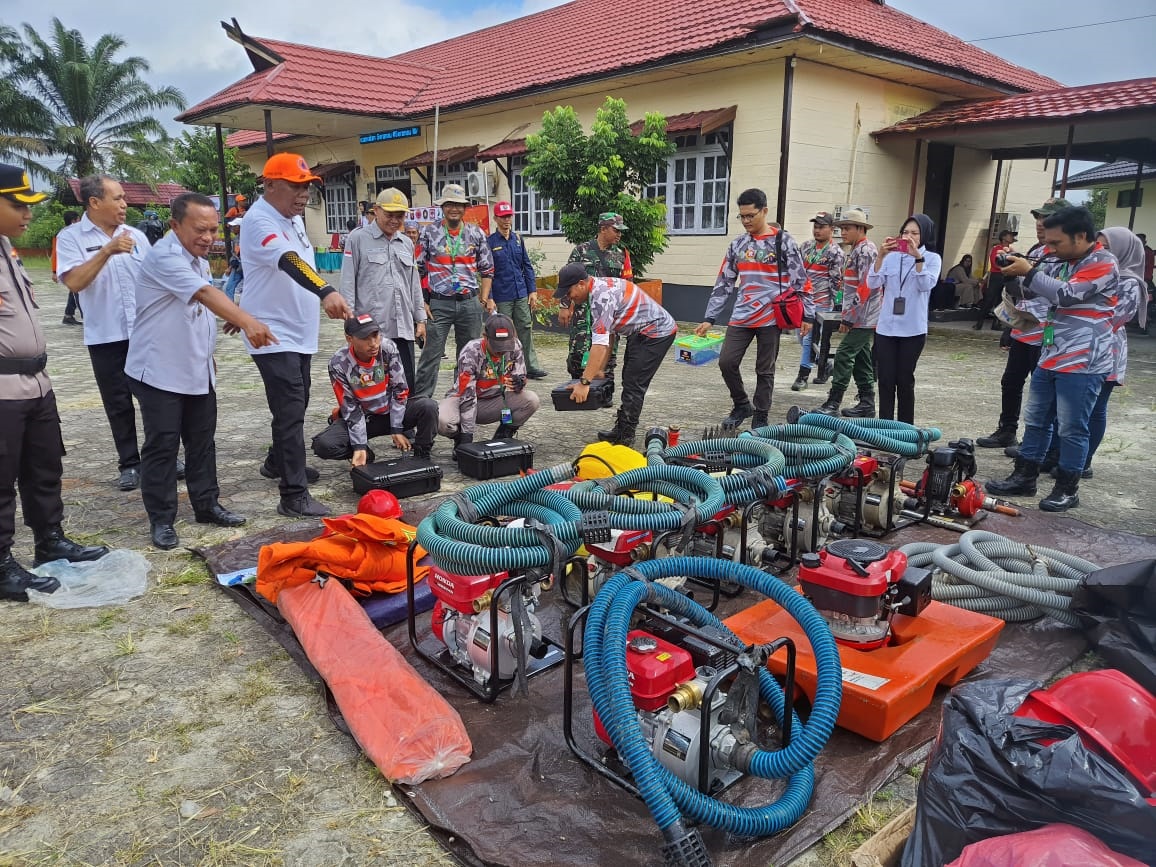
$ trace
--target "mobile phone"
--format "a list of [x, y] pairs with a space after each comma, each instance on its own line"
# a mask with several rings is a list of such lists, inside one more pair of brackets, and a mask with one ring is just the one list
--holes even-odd
[[903, 253], [909, 253], [909, 246], [907, 238], [898, 238], [896, 241], [896, 248], [898, 252]]

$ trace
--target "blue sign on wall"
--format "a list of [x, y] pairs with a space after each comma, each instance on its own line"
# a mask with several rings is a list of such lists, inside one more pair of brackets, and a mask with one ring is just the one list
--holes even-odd
[[410, 127], [382, 131], [361, 135], [359, 139], [361, 144], [366, 144], [420, 136], [421, 132], [420, 126], [415, 125]]

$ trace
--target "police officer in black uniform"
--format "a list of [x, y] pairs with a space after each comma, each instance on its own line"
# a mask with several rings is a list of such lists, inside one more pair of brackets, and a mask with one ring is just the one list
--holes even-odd
[[27, 602], [27, 589], [48, 593], [60, 588], [57, 579], [40, 577], [29, 572], [10, 554], [15, 532], [16, 489], [18, 485], [26, 524], [33, 529], [35, 540], [35, 565], [63, 558], [74, 562], [95, 560], [109, 552], [107, 547], [82, 546], [65, 537], [62, 530], [63, 508], [61, 497], [62, 458], [64, 450], [55, 396], [45, 370], [47, 357], [43, 332], [33, 311], [37, 308], [31, 282], [8, 238], [22, 235], [31, 219], [30, 206], [48, 197], [32, 190], [28, 174], [19, 167], [0, 163], [0, 277], [0, 599]]

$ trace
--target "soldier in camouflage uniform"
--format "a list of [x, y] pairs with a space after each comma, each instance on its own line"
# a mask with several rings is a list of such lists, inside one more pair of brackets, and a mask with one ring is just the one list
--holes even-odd
[[[574, 247], [568, 261], [582, 263], [590, 277], [634, 279], [629, 251], [621, 245], [622, 234], [627, 228], [621, 215], [613, 212], [606, 212], [599, 215], [599, 230], [597, 238]], [[585, 370], [591, 345], [591, 320], [589, 303], [577, 304], [574, 310], [560, 311], [560, 322], [569, 325], [569, 350], [567, 358], [567, 368], [570, 378], [579, 378]], [[617, 337], [612, 340], [610, 355], [604, 369], [604, 376], [613, 386], [616, 361]]]
[[[312, 439], [313, 452], [323, 459], [350, 460], [354, 468], [375, 460], [367, 440], [378, 436], [391, 435], [394, 446], [403, 452], [411, 450], [416, 457], [429, 458], [437, 421], [437, 404], [431, 399], [410, 394], [400, 354], [392, 340], [381, 337], [379, 325], [368, 313], [345, 320], [347, 347], [337, 351], [330, 360], [328, 370], [337, 401], [338, 408], [328, 428]], [[404, 431], [416, 429], [412, 444]]]
[[508, 316], [496, 313], [487, 318], [482, 337], [466, 343], [457, 360], [453, 385], [439, 405], [438, 433], [454, 440], [456, 446], [473, 442], [477, 424], [500, 422], [493, 439], [513, 438], [518, 430], [540, 407], [540, 399], [536, 393], [525, 389], [527, 371], [524, 353], [513, 322]]

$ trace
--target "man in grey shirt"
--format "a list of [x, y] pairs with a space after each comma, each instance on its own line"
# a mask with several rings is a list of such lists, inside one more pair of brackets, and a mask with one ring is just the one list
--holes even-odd
[[415, 385], [415, 340], [425, 340], [426, 316], [419, 275], [416, 267], [413, 243], [402, 229], [410, 205], [405, 194], [395, 188], [388, 188], [379, 193], [369, 224], [352, 231], [346, 240], [339, 290], [355, 316], [369, 314], [379, 326], [382, 337], [390, 339], [397, 346], [408, 387], [412, 390]]

